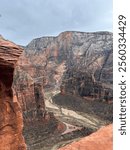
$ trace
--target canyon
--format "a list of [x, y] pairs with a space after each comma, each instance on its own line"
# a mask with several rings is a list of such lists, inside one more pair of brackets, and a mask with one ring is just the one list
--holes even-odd
[[[107, 145], [109, 150], [112, 150], [112, 126], [107, 127], [108, 124], [112, 124], [113, 118], [113, 84], [113, 42], [112, 33], [108, 32], [90, 32], [86, 33], [84, 32], [66, 31], [55, 37], [43, 37], [32, 40], [27, 46], [17, 46], [8, 41], [8, 42], [1, 37], [1, 39], [6, 43], [3, 50], [2, 41], [0, 44], [1, 67], [0, 71], [5, 73], [4, 74], [0, 73], [1, 93], [7, 93], [3, 94], [5, 98], [1, 96], [2, 106], [4, 105], [2, 99], [7, 99], [5, 95], [10, 92], [13, 86], [13, 92], [10, 97], [10, 101], [14, 99], [18, 103], [17, 110], [21, 120], [20, 136], [23, 141], [21, 144], [25, 150], [26, 148], [22, 135], [22, 127], [24, 123], [23, 135], [24, 135], [28, 150], [55, 150], [61, 147], [64, 149], [69, 149], [69, 146], [63, 147], [71, 142], [70, 147], [74, 147], [73, 149], [78, 148], [73, 145], [79, 145], [76, 143], [82, 143], [82, 137], [85, 142], [92, 135], [92, 141], [87, 143], [91, 145], [96, 139], [96, 133], [102, 139], [104, 135], [100, 131], [96, 131], [103, 126], [106, 126], [105, 131], [105, 135], [108, 130], [108, 137], [111, 142]], [[3, 57], [7, 58], [7, 69], [5, 68], [6, 58], [3, 62]], [[9, 82], [9, 87], [5, 89], [6, 85], [5, 80]], [[85, 149], [85, 145], [89, 149], [85, 144], [83, 149], [81, 145], [81, 150]], [[17, 61], [17, 65], [11, 64]], [[7, 50], [11, 50], [6, 53], [4, 51]], [[14, 119], [15, 122], [17, 120], [17, 116]], [[8, 76], [6, 77], [5, 72], [6, 71]], [[106, 146], [106, 143], [101, 142]], [[14, 49], [16, 53], [13, 53]], [[3, 68], [5, 71], [1, 71]], [[23, 116], [23, 123], [22, 121]]]

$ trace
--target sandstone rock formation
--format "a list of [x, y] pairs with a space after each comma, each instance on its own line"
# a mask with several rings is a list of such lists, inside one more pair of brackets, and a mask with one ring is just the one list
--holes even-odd
[[66, 145], [66, 146], [59, 149], [60, 150], [112, 150], [113, 148], [112, 149], [113, 145], [113, 138], [112, 129], [112, 125], [109, 125], [100, 129], [96, 132], [87, 137], [83, 138], [80, 140], [76, 142], [70, 143], [72, 144]]
[[110, 101], [108, 100], [112, 100], [112, 84], [113, 80], [112, 75], [113, 62], [112, 57], [113, 57], [112, 38], [112, 33], [108, 32], [96, 32], [92, 33], [76, 32], [62, 32], [59, 36], [55, 37], [48, 37], [38, 38], [33, 40], [25, 47], [25, 51], [21, 57], [19, 61], [19, 65], [17, 68], [15, 75], [15, 80], [14, 84], [17, 92], [17, 96], [20, 100], [23, 110], [25, 118], [30, 115], [32, 119], [36, 116], [44, 116], [45, 114], [44, 96], [42, 92], [44, 88], [53, 88], [57, 89], [61, 88], [61, 92], [63, 93], [67, 92], [76, 95], [81, 96], [85, 98], [94, 100], [96, 99]]
[[15, 90], [21, 106], [22, 107], [24, 120], [28, 122], [32, 121], [41, 120], [45, 118], [45, 113], [46, 113], [45, 109], [44, 98], [44, 88], [43, 90], [44, 82], [44, 77], [42, 76], [40, 76], [44, 74], [44, 67], [33, 64], [30, 63], [28, 59], [24, 57], [25, 52], [23, 52], [23, 56], [22, 54], [18, 62], [18, 66], [16, 67], [14, 79], [14, 86], [13, 86]]
[[[74, 99], [73, 100], [74, 106], [78, 105], [81, 101], [78, 99], [76, 103], [75, 97], [82, 97], [81, 99], [83, 100], [82, 107], [84, 103], [90, 102], [92, 107], [98, 107], [91, 110], [93, 111], [101, 106], [102, 108], [96, 115], [100, 118], [107, 122], [112, 120], [112, 115], [106, 119], [108, 113], [112, 114], [112, 103], [110, 106], [110, 110], [108, 103], [100, 103], [100, 101], [107, 101], [112, 100], [112, 87], [113, 77], [112, 79], [113, 62], [112, 33], [108, 32], [96, 32], [92, 33], [76, 32], [64, 32], [56, 37], [44, 37], [35, 39], [30, 42], [25, 48], [25, 50], [19, 59], [18, 64], [15, 71], [14, 82], [13, 86], [15, 90], [18, 99], [22, 108], [25, 123], [27, 134], [24, 135], [28, 143], [28, 145], [32, 150], [44, 145], [44, 149], [48, 150], [44, 142], [44, 137], [47, 141], [47, 147], [49, 144], [50, 141], [45, 137], [57, 128], [59, 128], [58, 124], [58, 120], [56, 120], [52, 112], [50, 116], [50, 114], [46, 112], [46, 109], [44, 97], [45, 90], [50, 92], [54, 96], [51, 92], [53, 90], [56, 94], [61, 89], [61, 93], [60, 97], [64, 97], [62, 101], [66, 100], [65, 98], [73, 95]], [[79, 111], [82, 115], [83, 110], [81, 110], [77, 106], [78, 110], [74, 108], [73, 111]], [[94, 105], [89, 100], [97, 100]], [[107, 105], [110, 112], [105, 110], [105, 106]], [[100, 113], [103, 114], [105, 113], [105, 117], [99, 115]], [[86, 110], [86, 105], [83, 106], [84, 110]], [[105, 105], [98, 105], [98, 103], [105, 104]], [[26, 125], [29, 121], [29, 126]], [[36, 143], [40, 141], [42, 143]], [[89, 107], [88, 111], [91, 109]], [[46, 125], [49, 124], [49, 127]], [[97, 122], [101, 119], [97, 120]]]
[[22, 114], [20, 106], [17, 100], [17, 98], [13, 93], [12, 87], [13, 79], [13, 75], [17, 60], [21, 53], [22, 53], [23, 49], [15, 45], [15, 44], [5, 40], [0, 35], [0, 150], [24, 150], [27, 148], [26, 147], [23, 136], [22, 137], [23, 121]]

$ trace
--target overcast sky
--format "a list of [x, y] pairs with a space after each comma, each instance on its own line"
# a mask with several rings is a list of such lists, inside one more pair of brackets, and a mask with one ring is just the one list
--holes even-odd
[[64, 31], [82, 31], [86, 32], [101, 31], [111, 31], [112, 33], [112, 0], [0, 0], [0, 33], [3, 37], [12, 41], [18, 44], [25, 45], [29, 43], [32, 39], [44, 36], [58, 35], [60, 33]]

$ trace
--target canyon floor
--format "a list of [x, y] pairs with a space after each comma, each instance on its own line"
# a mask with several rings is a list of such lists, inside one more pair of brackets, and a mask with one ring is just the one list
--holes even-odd
[[[75, 96], [67, 94], [64, 95], [60, 94], [60, 90], [46, 90], [45, 92], [45, 96], [46, 110], [49, 112], [54, 114], [55, 118], [51, 119], [51, 121], [43, 124], [44, 123], [39, 123], [36, 125], [35, 123], [28, 127], [27, 125], [25, 129], [24, 130], [24, 134], [26, 142], [28, 146], [28, 150], [56, 150], [61, 147], [66, 145], [67, 144], [80, 139], [94, 132], [103, 126], [105, 126], [108, 124], [112, 123], [112, 104], [109, 104], [105, 102], [95, 101], [89, 101], [85, 99]], [[62, 125], [58, 125], [60, 121]]]

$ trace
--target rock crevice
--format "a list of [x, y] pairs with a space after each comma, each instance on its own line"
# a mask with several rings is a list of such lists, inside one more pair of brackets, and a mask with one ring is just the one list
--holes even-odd
[[0, 149], [3, 150], [24, 150], [27, 148], [26, 147], [23, 136], [22, 137], [23, 122], [21, 109], [16, 97], [13, 93], [12, 85], [13, 81], [13, 75], [14, 71], [18, 58], [22, 51], [22, 49], [15, 45], [15, 44], [5, 40], [2, 38], [0, 38]]

